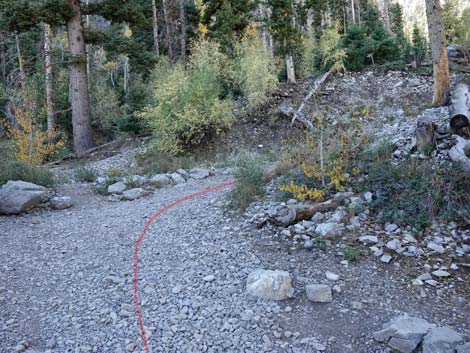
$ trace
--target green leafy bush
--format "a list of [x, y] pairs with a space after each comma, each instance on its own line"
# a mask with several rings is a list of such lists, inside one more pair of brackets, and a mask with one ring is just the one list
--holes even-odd
[[123, 115], [119, 103], [119, 98], [117, 93], [113, 88], [109, 86], [105, 80], [98, 80], [93, 86], [91, 95], [92, 99], [91, 105], [93, 120], [93, 125], [99, 129], [103, 133], [112, 136], [115, 134], [118, 128], [118, 123], [121, 119]]
[[265, 191], [264, 187], [265, 183], [263, 180], [263, 168], [259, 156], [247, 153], [238, 157], [234, 164], [236, 169], [235, 176], [237, 183], [235, 188], [230, 195], [231, 203], [231, 207], [244, 211], [248, 206], [252, 202], [258, 197], [262, 196]]
[[345, 63], [347, 56], [346, 51], [340, 47], [341, 41], [341, 35], [339, 34], [339, 30], [340, 26], [339, 22], [335, 22], [335, 23], [326, 28], [319, 40], [319, 49], [322, 56], [322, 64], [323, 68], [329, 69], [335, 72], [343, 72], [346, 70]]
[[207, 41], [203, 41], [193, 48], [187, 70], [182, 64], [171, 65], [167, 60], [162, 59], [152, 76], [153, 92], [155, 103], [146, 107], [140, 114], [152, 131], [154, 136], [153, 142], [158, 151], [174, 155], [181, 154], [189, 147], [197, 145], [212, 138], [231, 126], [233, 119], [231, 108], [231, 102], [229, 98], [222, 99], [222, 78], [223, 68], [227, 63], [227, 57], [220, 52], [218, 45]]
[[246, 97], [251, 108], [256, 108], [266, 103], [269, 99], [270, 94], [277, 88], [278, 81], [275, 71], [274, 58], [265, 44], [261, 41], [256, 33], [253, 35], [247, 35], [236, 46], [237, 55], [235, 67], [235, 80], [241, 89], [242, 93]]
[[48, 187], [52, 187], [54, 184], [54, 177], [53, 173], [49, 170], [45, 168], [40, 168], [25, 162], [18, 161], [12, 160], [0, 160], [0, 186], [10, 180], [20, 180]]
[[160, 152], [154, 149], [149, 149], [147, 152], [137, 155], [136, 159], [139, 170], [144, 174], [153, 174], [162, 173], [173, 172], [179, 169], [183, 169], [187, 170], [192, 168], [195, 164], [193, 157], [181, 156], [174, 156]]

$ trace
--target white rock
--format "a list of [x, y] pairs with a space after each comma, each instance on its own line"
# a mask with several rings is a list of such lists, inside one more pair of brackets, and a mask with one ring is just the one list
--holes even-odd
[[435, 270], [437, 271], [433, 271], [432, 274], [433, 275], [437, 277], [449, 277], [451, 274], [449, 272], [442, 270]]
[[158, 188], [161, 188], [167, 186], [171, 184], [171, 180], [167, 175], [163, 174], [156, 174], [151, 177], [150, 182], [153, 185]]
[[393, 239], [388, 242], [387, 241], [386, 247], [391, 250], [395, 250], [394, 251], [400, 248], [401, 246], [401, 242], [397, 239]]
[[378, 241], [378, 237], [374, 236], [367, 235], [365, 236], [361, 236], [359, 239], [360, 242], [367, 244], [376, 244]]
[[328, 222], [330, 223], [324, 223], [318, 224], [315, 230], [315, 232], [326, 238], [331, 238], [339, 236], [341, 234], [341, 230], [338, 224], [333, 222]]
[[463, 339], [461, 335], [455, 331], [448, 327], [437, 327], [431, 329], [424, 338], [423, 343], [423, 353], [454, 353], [457, 345], [463, 343]]
[[190, 174], [189, 172], [191, 178], [198, 180], [206, 178], [210, 176], [210, 172], [208, 169], [198, 168], [194, 168], [190, 170]]
[[66, 209], [72, 207], [73, 203], [71, 198], [66, 196], [62, 196], [64, 197], [54, 197], [49, 200], [50, 205], [53, 209], [60, 210]]
[[206, 282], [213, 282], [215, 280], [215, 276], [213, 275], [208, 275], [204, 277], [203, 276], [203, 280]]
[[327, 303], [332, 302], [333, 299], [332, 294], [331, 288], [327, 285], [319, 284], [309, 284], [311, 285], [306, 285], [306, 293], [307, 297], [310, 301], [322, 303]]
[[470, 353], [470, 342], [469, 342], [462, 345], [456, 347], [456, 353]]
[[387, 263], [387, 264], [391, 262], [392, 258], [390, 255], [386, 254], [384, 255], [380, 258], [381, 263], [382, 262]]
[[148, 194], [149, 193], [145, 190], [141, 188], [135, 188], [133, 189], [127, 190], [123, 192], [122, 196], [124, 200], [134, 200], [144, 196]]
[[108, 187], [108, 193], [113, 194], [120, 194], [124, 192], [126, 190], [127, 186], [122, 182], [118, 182], [113, 184]]
[[185, 183], [186, 181], [180, 174], [176, 173], [172, 173], [170, 176], [174, 184], [176, 184], [176, 185]]
[[326, 273], [326, 278], [331, 281], [335, 281], [339, 280], [339, 278], [340, 276], [332, 272], [328, 271]]
[[387, 224], [385, 227], [385, 231], [389, 233], [391, 233], [395, 231], [399, 228], [398, 225], [394, 224]]
[[248, 276], [246, 285], [248, 294], [268, 300], [282, 300], [287, 299], [293, 296], [294, 292], [292, 285], [292, 280], [290, 275], [287, 271], [257, 269]]
[[367, 192], [364, 194], [364, 198], [368, 203], [372, 202], [373, 198], [373, 194], [371, 192]]

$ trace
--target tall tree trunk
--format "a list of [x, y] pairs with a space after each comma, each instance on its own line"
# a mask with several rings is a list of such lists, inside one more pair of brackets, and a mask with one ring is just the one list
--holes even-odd
[[440, 0], [426, 0], [426, 9], [431, 49], [431, 54], [433, 63], [434, 81], [434, 90], [433, 105], [437, 106], [442, 105], [447, 101], [450, 84], [450, 77], [448, 61], [447, 50], [444, 25]]
[[355, 0], [351, 0], [351, 9], [352, 23], [353, 25], [356, 24], [355, 7]]
[[156, 53], [157, 57], [159, 57], [160, 53], [159, 45], [158, 30], [158, 18], [157, 13], [156, 0], [152, 0], [152, 4], [153, 24], [153, 41], [154, 49]]
[[390, 0], [383, 0], [383, 14], [385, 22], [386, 29], [391, 33], [391, 29], [390, 10]]
[[285, 57], [286, 68], [288, 81], [292, 83], [295, 83], [296, 81], [294, 64], [292, 55], [288, 54], [286, 54]]
[[18, 34], [15, 34], [15, 38], [17, 54], [19, 71], [20, 77], [20, 84], [23, 85], [25, 84], [25, 79], [24, 66], [23, 59], [21, 53], [21, 49], [20, 45], [19, 36]]
[[165, 25], [166, 29], [166, 33], [168, 49], [168, 56], [170, 57], [170, 61], [174, 57], [173, 52], [173, 47], [172, 24], [171, 11], [168, 2], [168, 0], [163, 0], [163, 8]]
[[129, 59], [126, 55], [124, 58], [124, 69], [123, 67], [124, 74], [123, 81], [123, 86], [124, 92], [127, 92], [128, 87], [129, 75]]
[[51, 48], [51, 37], [52, 37], [50, 25], [44, 23], [44, 41], [45, 63], [45, 78], [46, 100], [47, 129], [50, 133], [53, 131], [55, 124], [55, 116], [54, 111], [53, 98], [54, 94], [52, 84], [52, 71]]
[[90, 107], [90, 100], [88, 86], [86, 62], [86, 48], [84, 38], [83, 27], [81, 19], [80, 0], [68, 0], [69, 5], [73, 11], [73, 16], [67, 21], [68, 42], [73, 61], [70, 65], [69, 92], [72, 108], [72, 117], [73, 133], [74, 151], [78, 156], [82, 156], [86, 151], [94, 146], [91, 124]]
[[185, 6], [185, 0], [179, 0], [180, 14], [181, 33], [180, 37], [181, 53], [181, 59], [184, 63], [186, 60], [186, 47], [187, 35], [186, 31], [187, 31], [186, 25]]

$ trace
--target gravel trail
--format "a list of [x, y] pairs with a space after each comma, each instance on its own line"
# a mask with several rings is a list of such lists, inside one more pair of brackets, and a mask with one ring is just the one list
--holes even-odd
[[[158, 209], [175, 200], [208, 187], [229, 181], [228, 176], [220, 176], [201, 181], [188, 182], [185, 186], [158, 190], [151, 196], [131, 202], [108, 202], [85, 187], [67, 190], [75, 200], [75, 206], [71, 210], [37, 212], [17, 217], [0, 217], [1, 264], [0, 285], [0, 352], [14, 352], [16, 346], [25, 340], [29, 351], [44, 352], [136, 352], [143, 351], [133, 300], [132, 276], [134, 243], [148, 218]], [[224, 196], [229, 190], [221, 190], [180, 204], [154, 222], [141, 246], [139, 268], [139, 291], [148, 340], [153, 352], [274, 352], [271, 329], [282, 309], [277, 303], [263, 302], [249, 297], [245, 292], [245, 281], [248, 273], [260, 266], [260, 261], [250, 249], [251, 243], [233, 219], [224, 215]]]

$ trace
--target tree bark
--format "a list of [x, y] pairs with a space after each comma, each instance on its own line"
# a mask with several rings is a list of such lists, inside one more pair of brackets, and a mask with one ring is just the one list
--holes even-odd
[[157, 57], [159, 57], [160, 53], [159, 45], [158, 30], [158, 20], [156, 2], [155, 0], [152, 0], [152, 4], [153, 24], [153, 41], [154, 49], [156, 53]]
[[354, 25], [356, 24], [355, 7], [355, 0], [351, 0], [351, 8], [352, 24]]
[[285, 55], [285, 60], [287, 73], [287, 77], [289, 82], [294, 83], [296, 82], [295, 71], [292, 55], [288, 54]]
[[457, 133], [461, 129], [470, 126], [470, 87], [464, 84], [458, 84], [452, 92], [451, 98], [450, 115], [451, 113], [450, 122], [450, 128], [453, 133]]
[[168, 55], [170, 58], [170, 60], [173, 59], [173, 47], [172, 24], [171, 13], [170, 8], [168, 2], [168, 0], [163, 0], [163, 4], [164, 20], [166, 29], [166, 33], [168, 49]]
[[47, 128], [48, 132], [53, 132], [55, 125], [55, 119], [53, 99], [54, 94], [52, 84], [52, 69], [51, 46], [51, 37], [52, 37], [50, 25], [44, 23], [44, 41], [45, 63], [45, 78], [46, 100]]
[[91, 124], [90, 107], [90, 100], [88, 86], [86, 61], [86, 51], [80, 6], [80, 0], [68, 0], [69, 5], [73, 11], [73, 16], [68, 20], [67, 24], [68, 40], [70, 51], [73, 57], [73, 61], [70, 65], [69, 93], [72, 109], [72, 117], [73, 133], [74, 151], [79, 157], [86, 151], [94, 146]]
[[180, 36], [181, 55], [181, 59], [184, 63], [186, 60], [186, 42], [187, 38], [186, 29], [185, 5], [185, 0], [179, 0], [180, 14], [181, 35]]
[[434, 77], [434, 90], [433, 105], [438, 106], [445, 104], [447, 100], [450, 86], [450, 77], [448, 61], [447, 50], [444, 25], [440, 0], [426, 0], [426, 9], [432, 57]]

